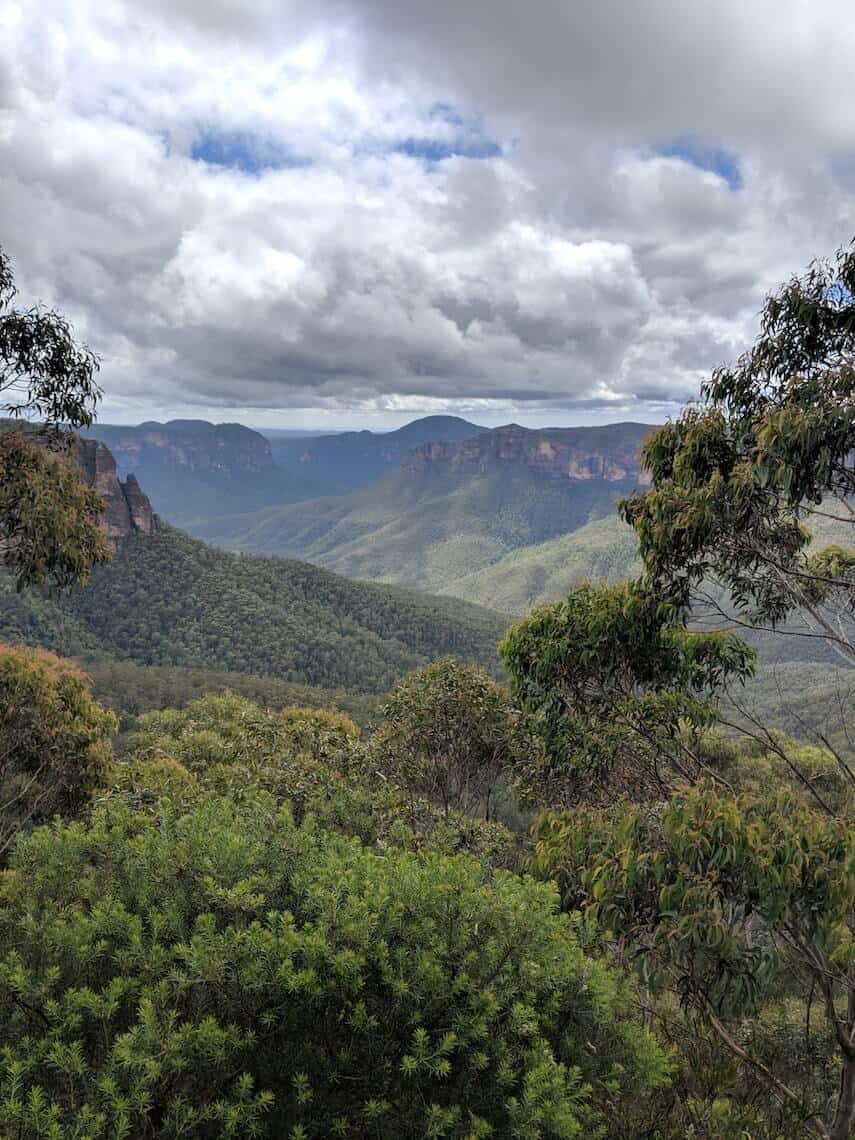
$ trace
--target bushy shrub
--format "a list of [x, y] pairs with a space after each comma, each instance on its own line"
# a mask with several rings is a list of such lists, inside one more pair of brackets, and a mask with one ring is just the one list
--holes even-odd
[[116, 718], [92, 700], [87, 678], [73, 666], [45, 651], [0, 647], [0, 864], [20, 828], [48, 819], [55, 813], [74, 814], [85, 804], [92, 789], [105, 779], [112, 757], [110, 736], [117, 728]]
[[386, 721], [373, 739], [373, 750], [381, 767], [407, 787], [439, 804], [446, 813], [452, 810], [491, 818], [496, 798], [503, 785], [502, 778], [527, 755], [533, 743], [524, 732], [508, 691], [479, 667], [444, 658], [401, 679], [380, 707]]
[[96, 809], [89, 821], [41, 828], [20, 842], [0, 894], [0, 1134], [29, 1139], [217, 1136], [435, 1138], [621, 1136], [638, 1100], [666, 1079], [667, 1063], [655, 1042], [626, 1013], [626, 998], [613, 974], [581, 952], [569, 919], [558, 914], [555, 888], [507, 873], [488, 874], [474, 857], [367, 850], [356, 840], [295, 822], [269, 795], [257, 794], [243, 804], [210, 795], [185, 815], [163, 803], [157, 813], [138, 811], [118, 799]]

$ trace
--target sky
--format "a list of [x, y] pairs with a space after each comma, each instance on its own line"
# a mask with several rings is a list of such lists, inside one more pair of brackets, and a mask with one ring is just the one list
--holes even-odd
[[393, 427], [421, 414], [455, 413], [489, 425], [514, 421], [534, 426], [638, 420], [660, 422], [694, 397], [710, 369], [734, 359], [753, 341], [764, 296], [816, 256], [828, 255], [855, 236], [855, 125], [851, 94], [855, 31], [849, 0], [541, 0], [188, 0], [0, 0], [0, 243], [12, 259], [22, 303], [36, 299], [62, 310], [101, 359], [102, 421], [121, 422], [188, 417], [283, 427]]

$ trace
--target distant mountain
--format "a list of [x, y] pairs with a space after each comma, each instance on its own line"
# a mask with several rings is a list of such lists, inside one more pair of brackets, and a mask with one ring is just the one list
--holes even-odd
[[237, 423], [214, 424], [201, 420], [150, 421], [136, 426], [97, 424], [83, 434], [103, 442], [115, 456], [121, 479], [133, 473], [146, 489], [157, 513], [170, 522], [196, 532], [196, 524], [224, 514], [252, 512], [268, 506], [296, 502], [360, 486], [397, 463], [414, 445], [437, 440], [460, 439], [484, 429], [455, 417], [436, 416], [419, 420], [390, 433], [348, 432], [325, 435], [288, 434], [287, 429], [271, 431], [270, 437]]
[[396, 468], [356, 492], [219, 520], [198, 528], [207, 540], [245, 551], [302, 557], [349, 576], [446, 591], [467, 575], [498, 562], [511, 551], [555, 538], [614, 513], [616, 499], [648, 481], [638, 462], [641, 445], [651, 426], [626, 422], [602, 427], [530, 430], [514, 425], [483, 432], [458, 442], [433, 441], [413, 449]]
[[436, 442], [456, 442], [488, 430], [458, 417], [437, 415], [421, 418], [391, 432], [352, 431], [307, 438], [284, 438], [271, 434], [272, 453], [276, 465], [284, 471], [323, 487], [322, 494], [354, 490], [370, 482], [400, 462], [409, 451], [420, 445]]
[[385, 691], [402, 674], [446, 653], [498, 669], [496, 646], [509, 622], [506, 617], [456, 599], [432, 597], [397, 588], [352, 582], [302, 562], [241, 556], [214, 549], [168, 526], [148, 537], [129, 537], [109, 564], [95, 569], [88, 586], [59, 601], [39, 592], [16, 593], [11, 579], [0, 577], [0, 640], [40, 645], [68, 656], [128, 660], [144, 665], [176, 666], [270, 676], [288, 682], [342, 688], [365, 693]]
[[83, 434], [102, 440], [112, 450], [121, 471], [138, 472], [152, 465], [178, 473], [221, 472], [225, 477], [234, 478], [247, 473], [256, 474], [270, 472], [274, 467], [269, 441], [259, 433], [236, 423], [213, 424], [203, 420], [175, 420], [164, 423], [149, 421], [136, 426], [97, 424]]
[[271, 442], [282, 439], [306, 439], [345, 433], [352, 429], [271, 428], [253, 428], [256, 430]]

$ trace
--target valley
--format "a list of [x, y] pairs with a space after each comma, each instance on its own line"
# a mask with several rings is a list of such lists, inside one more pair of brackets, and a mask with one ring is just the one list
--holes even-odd
[[215, 424], [201, 420], [150, 421], [135, 426], [99, 424], [80, 433], [85, 437], [101, 441], [111, 451], [122, 479], [132, 473], [145, 488], [157, 512], [170, 522], [197, 533], [210, 519], [233, 512], [241, 514], [359, 488], [398, 464], [410, 449], [424, 442], [463, 439], [485, 430], [456, 416], [425, 417], [390, 433], [342, 432], [331, 435], [304, 433], [293, 435], [271, 431], [270, 437], [239, 423]]
[[[641, 572], [636, 535], [616, 514], [615, 500], [643, 480], [637, 457], [648, 426], [623, 423], [602, 428], [526, 430], [513, 425], [466, 435], [472, 425], [452, 417], [428, 417], [386, 437], [365, 432], [280, 440], [301, 451], [313, 444], [342, 480], [357, 447], [370, 459], [350, 472], [355, 481], [380, 464], [394, 467], [347, 493], [198, 521], [189, 527], [205, 542], [162, 521], [130, 468], [145, 470], [170, 495], [155, 502], [222, 503], [213, 483], [224, 479], [238, 501], [249, 486], [250, 499], [286, 476], [274, 463], [276, 449], [247, 428], [191, 422], [123, 428], [100, 425], [81, 441], [77, 458], [85, 478], [108, 505], [102, 523], [116, 554], [109, 565], [96, 568], [89, 585], [60, 600], [38, 590], [18, 594], [8, 580], [0, 580], [0, 636], [8, 642], [40, 645], [81, 662], [93, 679], [96, 693], [130, 723], [142, 711], [228, 689], [262, 701], [342, 708], [365, 722], [376, 698], [404, 673], [448, 652], [498, 671], [496, 645], [512, 620], [565, 595], [583, 581], [612, 584]], [[838, 703], [841, 680], [833, 654], [823, 642], [742, 630], [760, 654], [760, 673], [735, 699], [792, 729], [808, 669], [813, 694], [805, 723], [816, 724]], [[846, 527], [818, 515], [812, 519], [818, 542], [842, 542]], [[465, 437], [417, 443], [399, 458], [400, 449], [437, 429]], [[214, 498], [193, 498], [203, 484]]]
[[349, 493], [196, 523], [192, 531], [207, 541], [242, 551], [304, 558], [348, 576], [471, 597], [469, 576], [497, 563], [509, 553], [566, 535], [585, 525], [614, 515], [616, 500], [640, 484], [639, 447], [651, 428], [640, 424], [618, 424], [605, 427], [531, 430], [512, 425], [484, 432], [456, 443], [440, 440], [413, 448], [398, 466], [366, 486]]

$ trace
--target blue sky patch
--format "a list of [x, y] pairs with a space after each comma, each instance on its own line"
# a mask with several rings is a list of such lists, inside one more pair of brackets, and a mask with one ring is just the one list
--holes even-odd
[[250, 174], [258, 174], [269, 170], [304, 166], [309, 164], [309, 160], [298, 156], [286, 146], [247, 132], [225, 132], [214, 130], [201, 132], [192, 145], [190, 156], [193, 160]]
[[689, 163], [700, 169], [711, 172], [723, 178], [734, 192], [742, 187], [743, 181], [737, 156], [727, 149], [709, 146], [689, 137], [677, 139], [666, 145], [656, 149], [656, 155], [677, 158]]
[[424, 134], [413, 135], [402, 139], [392, 146], [393, 153], [403, 154], [432, 165], [451, 157], [458, 156], [479, 159], [490, 159], [499, 157], [504, 153], [501, 145], [491, 138], [478, 115], [464, 115], [453, 103], [440, 101], [427, 108]]
[[464, 120], [462, 116], [452, 104], [444, 102], [439, 102], [432, 105], [429, 110], [429, 115], [431, 119], [440, 120], [458, 127], [464, 126]]
[[825, 300], [832, 306], [850, 306], [855, 299], [855, 295], [843, 282], [837, 281], [828, 286], [825, 290], [824, 295]]
[[452, 156], [460, 156], [481, 159], [488, 159], [501, 156], [502, 148], [492, 139], [481, 137], [472, 137], [449, 140], [433, 138], [421, 138], [411, 137], [403, 140], [393, 148], [396, 152], [420, 159], [432, 165]]

